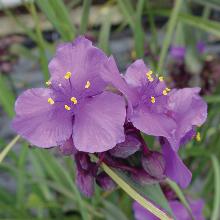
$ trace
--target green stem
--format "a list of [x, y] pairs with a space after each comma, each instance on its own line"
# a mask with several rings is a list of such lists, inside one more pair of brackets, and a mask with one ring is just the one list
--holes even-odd
[[183, 1], [181, 0], [176, 0], [175, 4], [173, 9], [168, 23], [167, 32], [164, 39], [162, 48], [160, 54], [159, 62], [158, 65], [157, 72], [161, 74], [162, 72], [163, 66], [164, 68], [165, 59], [167, 55], [168, 50], [173, 36], [175, 26], [176, 26], [177, 21], [179, 12], [180, 12], [181, 6]]
[[0, 154], [0, 164], [4, 159], [5, 157], [13, 146], [14, 146], [19, 139], [20, 137], [18, 134], [3, 150]]
[[151, 202], [147, 200], [138, 193], [129, 185], [122, 179], [111, 169], [105, 164], [103, 163], [102, 162], [101, 166], [106, 173], [124, 190], [127, 194], [150, 212], [160, 219], [163, 220], [172, 220], [172, 218], [152, 204]]

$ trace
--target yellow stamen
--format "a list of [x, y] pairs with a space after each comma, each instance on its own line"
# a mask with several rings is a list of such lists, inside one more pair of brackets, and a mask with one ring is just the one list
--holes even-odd
[[168, 92], [172, 90], [170, 88], [166, 88], [167, 93]]
[[161, 82], [165, 80], [164, 79], [161, 75], [159, 78], [160, 83]]
[[70, 79], [72, 74], [70, 73], [72, 72], [67, 72], [64, 77], [66, 79]]
[[153, 80], [153, 77], [149, 76], [147, 77], [150, 82], [153, 82], [154, 78]]
[[153, 73], [151, 70], [147, 72], [146, 75], [148, 77], [150, 77]]
[[196, 137], [196, 141], [200, 142], [201, 140], [201, 136], [200, 132], [197, 132]]
[[90, 81], [87, 81], [85, 87], [87, 90], [89, 88], [91, 84]]
[[164, 89], [162, 93], [163, 93], [164, 97], [165, 96], [168, 94], [166, 89]]
[[64, 106], [67, 111], [71, 110], [71, 108], [67, 105]]
[[52, 105], [54, 104], [54, 100], [52, 98], [48, 98], [48, 103]]
[[77, 104], [77, 99], [75, 97], [71, 97], [71, 101], [75, 104]]
[[151, 103], [153, 103], [153, 105], [156, 101], [155, 97], [153, 96], [151, 96]]
[[48, 86], [52, 84], [51, 81], [48, 81], [44, 83], [47, 85]]

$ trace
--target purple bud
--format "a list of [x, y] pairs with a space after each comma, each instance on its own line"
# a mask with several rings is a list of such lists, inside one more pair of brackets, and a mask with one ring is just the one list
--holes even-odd
[[106, 173], [102, 172], [96, 177], [96, 182], [99, 186], [105, 190], [111, 190], [115, 188], [116, 184], [114, 182]]
[[164, 178], [165, 164], [164, 158], [163, 157], [161, 153], [157, 152], [151, 152], [151, 153], [145, 156], [142, 156], [142, 165], [145, 171], [151, 176], [157, 179], [161, 179]]
[[83, 170], [81, 170], [77, 169], [76, 176], [76, 184], [80, 191], [87, 197], [91, 197], [93, 195], [94, 191], [94, 178], [91, 174], [90, 172]]
[[135, 136], [131, 135], [126, 135], [125, 141], [119, 144], [118, 144], [112, 149], [109, 152], [112, 156], [122, 158], [126, 158], [130, 156], [136, 152], [140, 149], [141, 143]]
[[158, 180], [157, 180], [152, 177], [147, 173], [146, 173], [144, 169], [140, 169], [139, 171], [138, 169], [136, 173], [132, 173], [132, 178], [138, 183], [142, 185], [149, 184], [153, 184], [158, 183]]
[[85, 196], [90, 197], [93, 195], [94, 191], [94, 176], [96, 175], [97, 169], [96, 164], [91, 162], [88, 154], [86, 153], [79, 152], [75, 155], [76, 169], [76, 184], [79, 189]]
[[182, 46], [173, 46], [175, 45], [171, 46], [170, 50], [170, 54], [174, 59], [183, 60], [185, 56], [186, 50], [186, 48]]

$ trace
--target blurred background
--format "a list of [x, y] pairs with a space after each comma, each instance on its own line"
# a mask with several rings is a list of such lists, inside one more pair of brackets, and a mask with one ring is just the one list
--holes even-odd
[[68, 157], [61, 157], [57, 150], [42, 150], [30, 147], [25, 141], [14, 139], [15, 135], [10, 126], [11, 120], [14, 114], [14, 102], [17, 96], [25, 89], [35, 87], [43, 87], [49, 76], [47, 64], [54, 54], [57, 43], [71, 41], [78, 35], [84, 35], [107, 53], [115, 56], [122, 72], [133, 61], [138, 58], [142, 58], [156, 73], [164, 75], [169, 86], [178, 88], [198, 86], [202, 87], [201, 94], [208, 103], [209, 107], [208, 120], [200, 129], [200, 136], [181, 150], [181, 156], [193, 173], [193, 179], [190, 187], [185, 190], [187, 194], [203, 198], [205, 202], [205, 215], [207, 219], [220, 220], [220, 168], [219, 164], [220, 156], [220, 76], [220, 0], [214, 0], [135, 0], [32, 0], [0, 0], [0, 164], [0, 219], [62, 219], [85, 220], [89, 219], [126, 220], [134, 219], [131, 206], [132, 200], [129, 196], [118, 188], [108, 192], [103, 192], [97, 185], [95, 196], [90, 199], [84, 198], [78, 191], [74, 182], [74, 168], [72, 158]]

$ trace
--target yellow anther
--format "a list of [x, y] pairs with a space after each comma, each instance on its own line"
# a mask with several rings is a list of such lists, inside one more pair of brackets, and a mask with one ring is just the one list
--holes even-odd
[[57, 85], [60, 87], [63, 85], [60, 83]]
[[163, 93], [164, 97], [165, 96], [168, 94], [166, 89], [164, 89], [162, 93]]
[[71, 108], [67, 105], [64, 106], [67, 111], [71, 110]]
[[159, 78], [160, 83], [161, 82], [165, 80], [164, 79], [161, 75]]
[[201, 136], [200, 132], [197, 132], [196, 137], [196, 141], [200, 142], [201, 140]]
[[51, 81], [48, 81], [44, 83], [47, 85], [48, 86], [52, 84]]
[[149, 76], [147, 77], [150, 82], [153, 82], [154, 78], [153, 80], [153, 77]]
[[64, 77], [66, 79], [70, 79], [72, 74], [70, 73], [72, 72], [67, 72]]
[[90, 81], [87, 81], [85, 87], [87, 90], [89, 88], [91, 84]]
[[77, 104], [77, 99], [75, 97], [71, 97], [71, 101], [75, 104]]
[[52, 98], [48, 98], [48, 103], [52, 105], [54, 104], [54, 100]]
[[150, 77], [153, 73], [151, 70], [147, 72], [146, 75], [148, 77]]
[[170, 88], [166, 88], [167, 93], [168, 92], [172, 90]]
[[156, 101], [155, 97], [153, 96], [151, 96], [151, 103], [153, 103], [153, 105]]

